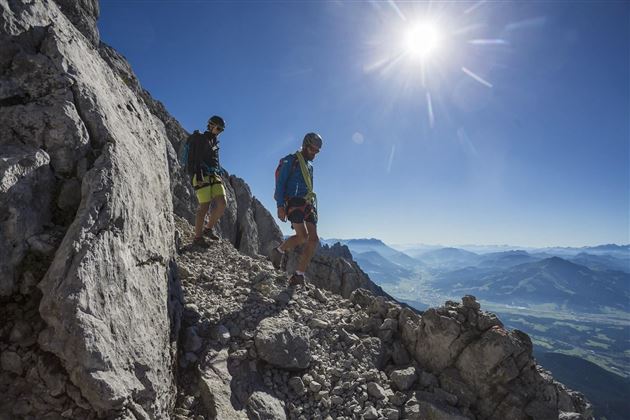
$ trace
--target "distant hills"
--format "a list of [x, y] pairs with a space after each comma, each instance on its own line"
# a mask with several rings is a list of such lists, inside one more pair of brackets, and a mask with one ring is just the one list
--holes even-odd
[[630, 246], [611, 244], [578, 248], [505, 249], [493, 252], [478, 253], [459, 248], [449, 247], [434, 249], [415, 250], [413, 256], [392, 248], [378, 238], [360, 239], [330, 239], [323, 242], [330, 244], [339, 242], [347, 246], [355, 259], [375, 282], [384, 286], [397, 287], [396, 292], [400, 298], [415, 300], [420, 296], [405, 295], [405, 289], [396, 286], [404, 283], [416, 293], [419, 289], [409, 284], [425, 285], [425, 289], [440, 295], [455, 297], [470, 293], [483, 300], [506, 305], [527, 306], [546, 304], [565, 310], [599, 313], [609, 310], [630, 311]]
[[596, 271], [558, 257], [553, 257], [517, 265], [499, 270], [473, 267], [437, 274], [431, 281], [432, 286], [446, 294], [462, 295], [471, 294], [486, 300], [515, 305], [554, 304], [559, 308], [592, 312], [602, 311], [606, 308], [614, 308], [620, 310], [628, 310], [628, 302], [630, 302], [630, 274], [613, 270]]

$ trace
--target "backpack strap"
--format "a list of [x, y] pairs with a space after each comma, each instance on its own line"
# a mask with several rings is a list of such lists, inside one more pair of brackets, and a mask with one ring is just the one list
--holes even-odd
[[300, 169], [306, 185], [308, 192], [305, 197], [306, 201], [312, 204], [317, 208], [317, 202], [316, 195], [313, 190], [313, 181], [307, 165], [305, 159], [299, 151], [295, 153], [296, 159], [299, 163]]

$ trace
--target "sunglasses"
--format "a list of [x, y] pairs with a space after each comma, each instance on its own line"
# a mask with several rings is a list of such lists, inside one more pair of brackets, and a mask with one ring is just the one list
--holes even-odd
[[225, 130], [224, 129], [224, 128], [215, 124], [210, 124], [210, 128], [212, 129], [217, 128], [219, 132], [219, 133]]
[[320, 152], [320, 149], [313, 146], [307, 146], [307, 147], [311, 153], [312, 153], [316, 154]]

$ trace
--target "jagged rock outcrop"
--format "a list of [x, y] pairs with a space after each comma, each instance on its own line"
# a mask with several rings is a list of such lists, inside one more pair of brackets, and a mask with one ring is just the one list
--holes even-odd
[[[532, 357], [530, 340], [523, 332], [506, 330], [495, 316], [481, 310], [474, 297], [466, 295], [461, 303], [451, 302], [420, 314], [387, 298], [359, 288], [350, 291], [349, 299], [311, 285], [295, 289], [287, 287], [286, 273], [274, 270], [268, 261], [259, 257], [251, 258], [238, 253], [224, 241], [218, 241], [208, 251], [187, 246], [178, 257], [186, 301], [185, 323], [203, 343], [191, 347], [180, 358], [180, 390], [177, 419], [200, 415], [213, 417], [215, 408], [204, 401], [223, 401], [216, 406], [229, 411], [233, 418], [279, 418], [283, 417], [255, 417], [262, 397], [268, 407], [281, 407], [287, 418], [458, 419], [512, 419], [591, 418], [590, 404], [579, 394], [568, 390], [556, 382], [536, 364]], [[229, 380], [217, 380], [217, 354], [223, 354], [224, 371], [229, 372]], [[297, 336], [308, 339], [308, 347], [292, 345]], [[181, 219], [176, 223], [184, 236], [191, 228]], [[298, 367], [293, 362], [307, 353], [310, 361]], [[203, 390], [202, 400], [194, 397], [199, 385]], [[231, 406], [222, 407], [229, 399]], [[305, 330], [296, 335], [295, 329]]]
[[[389, 296], [379, 286], [372, 282], [353, 259], [351, 254], [347, 246], [337, 243], [332, 246], [324, 245], [318, 248], [306, 272], [309, 281], [316, 286], [348, 298], [353, 291], [359, 288], [367, 289], [377, 295]], [[287, 258], [286, 271], [291, 274], [296, 268], [301, 250], [300, 246], [294, 251], [289, 253]]]

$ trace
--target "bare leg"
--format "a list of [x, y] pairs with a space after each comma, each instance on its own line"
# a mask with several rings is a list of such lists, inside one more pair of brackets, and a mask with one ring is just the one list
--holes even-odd
[[289, 251], [298, 246], [306, 242], [308, 237], [308, 233], [306, 229], [305, 223], [292, 223], [292, 225], [296, 233], [296, 234], [290, 237], [278, 247], [283, 251]]
[[297, 271], [305, 272], [307, 267], [311, 260], [311, 259], [315, 252], [319, 239], [317, 233], [316, 224], [306, 222], [306, 226], [308, 233], [308, 238], [304, 247], [301, 254], [298, 262]]
[[202, 234], [203, 227], [205, 216], [210, 206], [210, 202], [205, 203], [200, 203], [197, 210], [195, 221], [195, 238], [201, 238]]
[[207, 223], [206, 228], [212, 229], [219, 219], [224, 213], [226, 206], [226, 200], [225, 196], [217, 196], [211, 200], [212, 205], [212, 209]]

